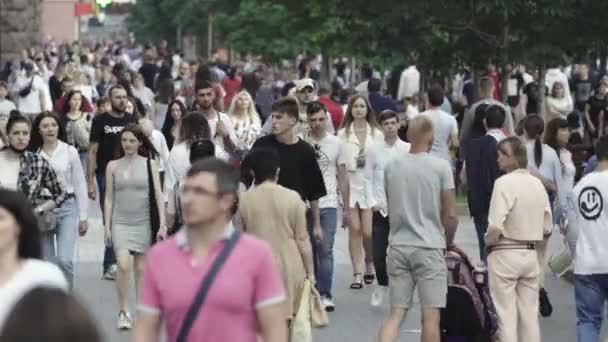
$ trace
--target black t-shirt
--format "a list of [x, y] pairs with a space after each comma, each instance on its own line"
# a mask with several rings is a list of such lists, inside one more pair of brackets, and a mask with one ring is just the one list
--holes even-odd
[[602, 110], [606, 110], [608, 106], [608, 98], [604, 97], [597, 97], [597, 95], [589, 98], [588, 102], [589, 108], [589, 116], [592, 122], [597, 130], [599, 123], [599, 114]]
[[120, 141], [120, 133], [125, 126], [131, 123], [136, 123], [136, 120], [134, 116], [126, 114], [121, 117], [117, 117], [107, 113], [97, 115], [93, 118], [90, 137], [90, 143], [98, 143], [97, 160], [97, 170], [100, 172], [105, 172], [106, 167], [109, 162], [117, 157]]
[[[304, 201], [314, 201], [319, 199], [327, 194], [325, 186], [322, 172], [317, 161], [314, 149], [311, 145], [300, 138], [296, 144], [289, 145], [278, 142], [274, 135], [268, 135], [257, 140], [252, 147], [252, 150], [256, 148], [274, 148], [278, 152], [280, 159], [280, 170], [277, 184], [298, 192]], [[247, 171], [247, 164], [243, 163], [241, 173], [241, 178], [244, 184], [249, 185], [252, 181], [251, 173]]]
[[529, 114], [539, 114], [539, 102], [540, 92], [539, 85], [537, 81], [533, 81], [528, 84], [524, 87], [523, 93], [527, 96], [526, 113]]
[[591, 97], [593, 90], [593, 84], [590, 79], [584, 80], [579, 79], [574, 81], [572, 89], [573, 95], [575, 100], [576, 108], [581, 111], [585, 109], [585, 105]]

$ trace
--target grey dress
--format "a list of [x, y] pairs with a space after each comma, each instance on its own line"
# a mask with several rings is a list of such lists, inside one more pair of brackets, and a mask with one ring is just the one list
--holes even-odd
[[132, 167], [129, 171], [129, 166], [130, 162], [124, 159], [117, 160], [114, 172], [112, 218], [112, 239], [115, 251], [126, 250], [133, 253], [145, 253], [151, 244], [150, 208], [148, 175], [146, 159], [138, 156], [132, 162]]

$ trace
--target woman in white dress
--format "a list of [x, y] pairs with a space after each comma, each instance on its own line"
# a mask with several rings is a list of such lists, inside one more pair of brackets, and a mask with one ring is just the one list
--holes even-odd
[[[372, 251], [372, 214], [373, 198], [371, 194], [371, 186], [365, 172], [365, 160], [366, 152], [373, 142], [383, 142], [383, 134], [377, 124], [375, 114], [368, 101], [362, 96], [357, 96], [352, 97], [347, 108], [342, 126], [337, 135], [343, 142], [347, 162], [346, 166], [349, 174], [350, 198], [350, 203], [344, 203], [344, 208], [349, 211], [349, 249], [353, 270], [354, 280], [350, 287], [354, 289], [362, 289], [364, 280], [366, 284], [372, 284], [375, 278], [373, 266]], [[365, 253], [365, 276], [361, 272], [363, 252], [362, 247]]]
[[242, 90], [234, 96], [228, 111], [234, 125], [235, 134], [237, 138], [236, 145], [236, 152], [233, 156], [240, 161], [250, 148], [261, 133], [261, 123], [259, 115], [256, 110], [255, 105], [251, 96], [246, 90]]

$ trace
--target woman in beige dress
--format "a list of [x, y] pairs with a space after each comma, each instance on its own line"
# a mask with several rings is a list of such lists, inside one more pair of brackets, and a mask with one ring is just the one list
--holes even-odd
[[276, 184], [279, 168], [279, 156], [275, 150], [265, 149], [257, 149], [249, 153], [246, 158], [251, 158], [251, 169], [254, 177], [255, 185], [253, 189], [241, 194], [238, 215], [242, 222], [243, 231], [253, 235], [269, 243], [272, 249], [275, 261], [281, 271], [288, 297], [286, 309], [286, 320], [292, 320], [297, 309], [303, 284], [306, 278], [314, 280], [314, 270], [311, 245], [306, 226], [305, 205], [298, 193]]

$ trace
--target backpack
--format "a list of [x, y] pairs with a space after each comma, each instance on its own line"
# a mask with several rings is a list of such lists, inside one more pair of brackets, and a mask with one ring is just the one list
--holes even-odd
[[448, 290], [446, 307], [441, 310], [441, 329], [444, 342], [491, 342], [497, 330], [497, 320], [494, 308], [490, 297], [487, 279], [487, 271], [473, 267], [465, 253], [456, 247], [452, 247], [448, 250], [445, 258], [448, 271]]

